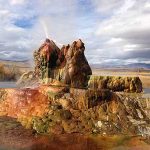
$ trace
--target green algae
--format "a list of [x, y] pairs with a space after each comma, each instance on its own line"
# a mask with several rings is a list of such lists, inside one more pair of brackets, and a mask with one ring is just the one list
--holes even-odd
[[63, 120], [70, 120], [72, 116], [71, 112], [68, 110], [59, 109], [55, 109], [53, 113], [54, 114], [45, 114], [44, 116], [40, 117], [35, 116], [35, 117], [32, 118], [32, 128], [38, 132], [39, 133], [49, 133], [50, 128], [54, 128], [56, 124], [58, 124]]
[[47, 133], [48, 131], [48, 127], [49, 129], [50, 123], [53, 121], [51, 119], [47, 118], [43, 118], [43, 119], [40, 117], [33, 117], [32, 120], [32, 125], [33, 129], [37, 131], [39, 133]]

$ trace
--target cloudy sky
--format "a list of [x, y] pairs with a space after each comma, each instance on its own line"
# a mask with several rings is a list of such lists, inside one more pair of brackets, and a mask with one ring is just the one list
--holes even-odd
[[79, 38], [80, 38], [84, 41], [86, 48], [86, 55], [90, 63], [99, 64], [110, 64], [115, 65], [135, 63], [143, 63], [150, 64], [150, 0], [0, 0], [0, 59], [22, 60], [31, 59], [33, 50], [37, 49], [47, 36], [56, 41], [58, 45], [70, 43]]

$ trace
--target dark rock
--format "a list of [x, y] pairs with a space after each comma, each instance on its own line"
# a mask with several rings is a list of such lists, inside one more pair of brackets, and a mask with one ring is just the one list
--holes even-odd
[[72, 118], [72, 115], [70, 111], [68, 110], [63, 110], [61, 114], [61, 117], [66, 120], [68, 120]]
[[62, 109], [62, 106], [60, 105], [53, 105], [51, 106], [52, 110]]

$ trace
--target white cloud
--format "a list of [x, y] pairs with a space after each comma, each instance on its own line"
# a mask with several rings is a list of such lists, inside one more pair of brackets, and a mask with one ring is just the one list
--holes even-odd
[[139, 45], [131, 44], [127, 45], [125, 45], [123, 50], [126, 51], [133, 51], [137, 49], [138, 47], [139, 49]]
[[[58, 41], [58, 45], [61, 45], [61, 43], [67, 43], [76, 38], [76, 19], [75, 15], [76, 15], [75, 11], [77, 5], [76, 4], [76, 0], [71, 0], [67, 1], [63, 0], [62, 1], [56, 0], [31, 0], [33, 1], [25, 0], [0, 0], [0, 19], [2, 20], [0, 23], [0, 34], [3, 36], [0, 36], [0, 42], [3, 43], [0, 47], [0, 52], [5, 50], [5, 55], [1, 55], [1, 57], [7, 58], [6, 56], [6, 52], [8, 51], [10, 56], [12, 56], [10, 52], [11, 51], [15, 52], [18, 51], [18, 52], [26, 57], [30, 54], [32, 57], [32, 51], [39, 47], [41, 43], [45, 40], [46, 36], [45, 37], [44, 29], [40, 21], [41, 19], [46, 24], [49, 37], [53, 39], [54, 40]], [[31, 27], [27, 28], [21, 27], [22, 25], [26, 23], [28, 24], [28, 21], [32, 21], [32, 18], [35, 18], [34, 23]], [[15, 22], [19, 22], [20, 26], [15, 25]], [[26, 22], [23, 20], [27, 19]]]
[[136, 2], [136, 0], [127, 0], [123, 2], [125, 3], [121, 6], [123, 7], [120, 7], [118, 10], [117, 8], [116, 14], [120, 14], [119, 15], [126, 13], [129, 9], [133, 7]]
[[150, 2], [146, 2], [145, 4], [145, 8], [148, 9], [150, 9]]
[[[135, 56], [135, 58], [137, 53], [139, 58], [139, 51], [145, 53], [149, 50], [150, 50], [150, 45], [149, 41], [150, 35], [150, 12], [147, 12], [146, 9], [149, 5], [148, 1], [144, 0], [143, 1], [137, 0], [126, 0], [123, 6], [115, 10], [113, 15], [109, 18], [107, 18], [99, 23], [97, 31], [95, 32], [96, 36], [101, 37], [105, 37], [106, 39], [105, 45], [104, 48], [108, 50], [108, 46], [112, 45], [111, 46], [111, 50], [115, 51], [114, 56], [118, 57], [120, 57], [116, 55], [124, 55], [128, 54], [125, 52], [131, 51]], [[146, 55], [143, 54], [141, 57]]]
[[123, 39], [119, 38], [112, 38], [105, 43], [111, 45], [121, 43], [123, 42]]
[[107, 14], [111, 14], [117, 9], [121, 6], [122, 6], [125, 0], [108, 0], [110, 1], [106, 0], [92, 0], [93, 4], [96, 8], [96, 11], [102, 13]]
[[13, 5], [20, 5], [24, 4], [25, 0], [10, 0], [10, 3]]
[[82, 0], [0, 0], [0, 51], [1, 57], [6, 58], [6, 55], [13, 57], [17, 51], [20, 57], [20, 58], [24, 58], [31, 57], [34, 49], [38, 48], [45, 38], [46, 37], [45, 32], [47, 32], [48, 36], [53, 40], [57, 41], [58, 45], [67, 44], [72, 42], [78, 38], [82, 38], [85, 43], [86, 48], [85, 52], [90, 62], [101, 63], [106, 63], [108, 59], [117, 64], [118, 58], [126, 59], [143, 60], [146, 56], [146, 60], [148, 56], [147, 54], [150, 49], [150, 41], [149, 43], [150, 35], [150, 10], [149, 8], [150, 4], [149, 0], [90, 0], [86, 1]]

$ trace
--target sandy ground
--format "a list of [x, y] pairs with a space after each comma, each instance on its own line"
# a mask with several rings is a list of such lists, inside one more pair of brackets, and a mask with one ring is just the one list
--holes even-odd
[[17, 68], [22, 72], [25, 73], [23, 72], [27, 72], [33, 70], [34, 66], [32, 62], [28, 61], [23, 61], [25, 62], [21, 61], [19, 62], [15, 61], [17, 62], [13, 61], [8, 61], [0, 60], [0, 64], [2, 64], [6, 66], [12, 67], [16, 67]]
[[127, 70], [119, 69], [121, 70], [117, 69], [106, 69], [108, 70], [100, 69], [92, 69], [93, 73], [93, 75], [97, 75], [108, 76], [130, 76], [128, 77], [132, 76], [136, 76], [140, 77], [141, 80], [143, 84], [144, 89], [145, 88], [150, 88], [150, 70], [148, 71], [149, 70], [145, 71], [144, 70], [142, 71], [131, 70]]

